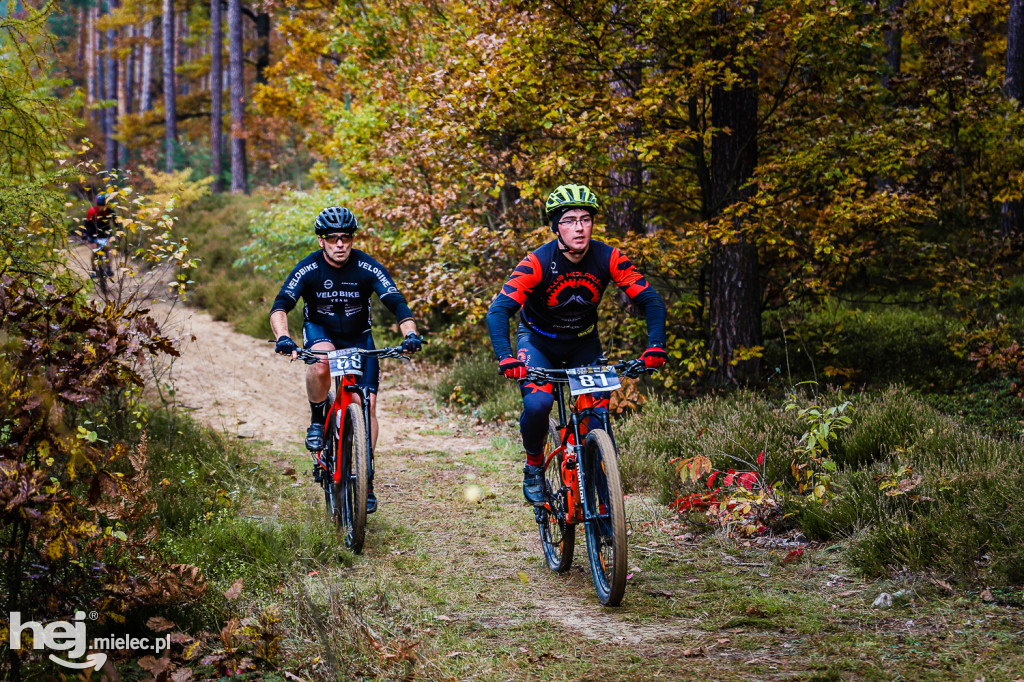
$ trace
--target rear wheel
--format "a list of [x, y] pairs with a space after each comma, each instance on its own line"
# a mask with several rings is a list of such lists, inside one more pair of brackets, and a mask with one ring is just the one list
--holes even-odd
[[550, 569], [557, 572], [564, 572], [570, 568], [574, 552], [575, 538], [575, 525], [566, 523], [567, 513], [567, 496], [562, 479], [561, 470], [563, 458], [562, 453], [549, 458], [550, 453], [560, 446], [560, 435], [555, 420], [549, 420], [549, 436], [545, 448], [545, 488], [548, 504], [546, 508], [538, 508], [537, 514], [541, 541], [545, 558]]
[[[366, 510], [368, 481], [365, 426], [362, 410], [358, 404], [350, 403], [346, 410], [344, 428], [334, 454], [336, 466], [340, 466], [340, 476], [338, 482], [330, 481], [330, 502], [333, 518], [339, 529], [345, 533], [345, 544], [356, 553], [361, 552], [365, 537]], [[338, 429], [336, 423], [332, 430]]]
[[587, 434], [584, 445], [582, 474], [584, 491], [586, 495], [584, 512], [587, 546], [593, 581], [599, 600], [603, 605], [616, 606], [620, 603], [625, 590], [627, 561], [627, 553], [624, 502], [615, 449], [610, 436], [602, 429], [595, 429]]

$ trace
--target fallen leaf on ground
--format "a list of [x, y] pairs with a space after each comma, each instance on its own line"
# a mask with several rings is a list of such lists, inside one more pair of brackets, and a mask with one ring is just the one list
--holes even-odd
[[152, 617], [147, 620], [146, 625], [155, 632], [162, 632], [175, 627], [175, 623], [161, 617]]
[[236, 599], [241, 593], [243, 588], [243, 579], [238, 579], [233, 583], [229, 589], [224, 592], [225, 597], [230, 600]]

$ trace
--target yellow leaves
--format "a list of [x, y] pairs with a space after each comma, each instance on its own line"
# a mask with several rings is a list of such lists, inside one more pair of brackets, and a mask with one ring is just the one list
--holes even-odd
[[693, 457], [681, 460], [676, 463], [677, 472], [684, 483], [689, 482], [697, 483], [707, 474], [713, 470], [710, 458], [704, 455], [698, 455]]

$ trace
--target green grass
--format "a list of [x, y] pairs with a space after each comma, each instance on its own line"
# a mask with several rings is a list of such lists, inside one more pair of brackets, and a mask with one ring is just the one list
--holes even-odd
[[[993, 438], [936, 411], [904, 388], [894, 387], [880, 393], [854, 396], [851, 428], [840, 432], [832, 450], [839, 469], [833, 477], [831, 501], [826, 505], [789, 505], [786, 510], [795, 513], [783, 523], [800, 529], [811, 539], [826, 540], [853, 538], [849, 558], [864, 573], [878, 577], [892, 570], [937, 571], [968, 584], [977, 580], [998, 586], [1024, 583], [1024, 453], [1021, 441]], [[702, 488], [681, 482], [669, 460], [707, 454], [716, 468], [749, 469], [731, 458], [754, 460], [761, 449], [766, 453], [767, 481], [791, 482], [789, 468], [795, 446], [805, 429], [792, 412], [755, 393], [741, 392], [724, 397], [700, 399], [682, 406], [656, 405], [622, 422], [619, 433], [621, 467], [628, 488], [655, 492], [663, 501]], [[881, 485], [888, 480], [912, 484], [904, 493]], [[828, 405], [842, 398], [825, 397]]]
[[432, 389], [437, 399], [484, 421], [517, 419], [522, 409], [521, 398], [516, 383], [499, 374], [496, 361], [488, 350], [483, 349], [475, 354], [457, 358]]
[[148, 522], [160, 528], [159, 550], [170, 562], [197, 565], [208, 580], [224, 589], [240, 577], [252, 590], [268, 592], [294, 574], [303, 574], [312, 567], [351, 565], [353, 556], [339, 547], [336, 532], [315, 509], [296, 514], [265, 515], [264, 510], [269, 500], [285, 507], [291, 489], [282, 482], [291, 480], [260, 461], [252, 446], [231, 440], [181, 414], [159, 410], [154, 413], [148, 426], [149, 463], [153, 485], [151, 496], [156, 508]]

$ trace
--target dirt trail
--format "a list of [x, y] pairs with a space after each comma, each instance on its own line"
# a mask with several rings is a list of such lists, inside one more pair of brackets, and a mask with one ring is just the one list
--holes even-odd
[[[208, 313], [178, 306], [174, 311], [159, 306], [153, 311], [164, 316], [163, 327], [182, 339], [177, 346], [182, 355], [170, 364], [167, 379], [174, 387], [176, 403], [202, 422], [239, 438], [260, 440], [281, 451], [301, 451], [306, 427], [309, 422], [309, 410], [304, 388], [305, 365], [274, 354], [271, 344], [234, 331], [228, 323], [214, 320]], [[487, 445], [486, 441], [476, 438], [453, 438], [421, 433], [433, 427], [390, 408], [388, 403], [401, 402], [401, 398], [433, 400], [411, 388], [388, 391], [388, 397], [380, 401], [378, 412], [382, 425], [378, 446], [381, 461], [399, 441], [404, 449], [465, 451], [478, 449]], [[390, 362], [382, 366], [382, 381], [406, 368]]]
[[[305, 366], [274, 355], [270, 344], [241, 334], [203, 312], [181, 307], [171, 311], [158, 307], [153, 310], [164, 317], [164, 329], [181, 336], [181, 357], [172, 362], [168, 379], [173, 384], [175, 401], [200, 421], [237, 437], [264, 441], [282, 456], [271, 458], [275, 463], [298, 462], [309, 414], [303, 386]], [[411, 378], [424, 369], [416, 363], [383, 362], [382, 389], [378, 410], [381, 428], [377, 451], [378, 492], [382, 503], [381, 517], [407, 525], [426, 537], [426, 546], [443, 547], [443, 535], [465, 533], [477, 523], [475, 507], [451, 503], [459, 498], [467, 479], [476, 479], [475, 468], [458, 460], [493, 447], [482, 426], [461, 428], [433, 407], [433, 398], [412, 386]], [[483, 604], [480, 613], [464, 614], [486, 626], [489, 619], [505, 622], [504, 613], [521, 613], [548, 621], [578, 635], [618, 645], [635, 645], [692, 634], [690, 627], [638, 626], [588, 600], [590, 578], [577, 568], [573, 577], [555, 576], [538, 565], [540, 546], [535, 527], [520, 499], [517, 468], [502, 466], [480, 475], [479, 482], [499, 491], [498, 507], [513, 520], [515, 530], [501, 529], [493, 538], [468, 533], [457, 546], [464, 553], [487, 557], [486, 563], [475, 563], [466, 578], [486, 584], [499, 576], [518, 584], [520, 572], [527, 565], [531, 584], [510, 594], [504, 591], [491, 616]], [[371, 532], [363, 563], [389, 558], [396, 553], [386, 546], [376, 546]], [[579, 595], [575, 608], [566, 611], [565, 580], [570, 579]], [[587, 563], [582, 531], [578, 540], [576, 565]], [[560, 593], [559, 601], [547, 598]]]

